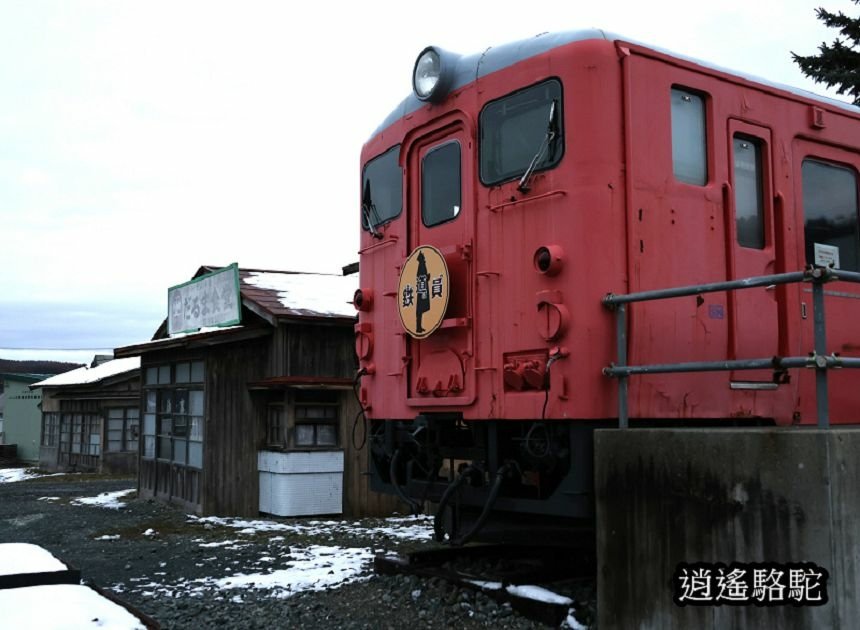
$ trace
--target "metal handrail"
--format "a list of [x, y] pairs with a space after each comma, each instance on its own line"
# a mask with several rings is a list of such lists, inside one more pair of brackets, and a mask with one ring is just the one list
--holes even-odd
[[[644, 374], [773, 369], [777, 371], [799, 368], [814, 368], [816, 372], [816, 394], [818, 427], [824, 428], [829, 426], [827, 370], [837, 368], [860, 368], [860, 358], [845, 358], [826, 354], [826, 330], [824, 312], [824, 284], [836, 280], [860, 283], [860, 273], [815, 266], [804, 271], [753, 277], [735, 280], [625, 294], [608, 294], [601, 302], [616, 313], [616, 333], [617, 361], [602, 370], [604, 375], [618, 379], [618, 411], [620, 428], [627, 428], [629, 424], [628, 389], [627, 379], [631, 376]], [[805, 357], [772, 357], [751, 359], [640, 365], [627, 365], [627, 304], [759, 287], [765, 287], [811, 281], [813, 298], [814, 351]]]

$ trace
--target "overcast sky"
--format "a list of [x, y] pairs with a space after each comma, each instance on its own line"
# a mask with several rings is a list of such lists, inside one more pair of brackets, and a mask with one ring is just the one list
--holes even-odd
[[[811, 0], [598, 2], [449, 1], [328, 3], [244, 2], [230, 3], [0, 0], [0, 358], [88, 358], [97, 350], [148, 340], [166, 314], [166, 288], [185, 281], [203, 264], [334, 272], [358, 258], [359, 151], [364, 140], [411, 89], [410, 76], [416, 53], [431, 43], [465, 54], [546, 31], [597, 27], [736, 70], [824, 93], [800, 74], [789, 53], [811, 54], [820, 42], [836, 37], [816, 20]], [[848, 0], [832, 0], [826, 6], [856, 15], [859, 8]]]

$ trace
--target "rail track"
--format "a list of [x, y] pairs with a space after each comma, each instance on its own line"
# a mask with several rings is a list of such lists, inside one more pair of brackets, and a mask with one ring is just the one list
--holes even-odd
[[596, 563], [593, 550], [525, 545], [504, 545], [489, 544], [460, 547], [424, 550], [401, 555], [382, 552], [375, 557], [374, 566], [376, 572], [383, 575], [406, 574], [426, 578], [441, 578], [458, 587], [480, 591], [500, 603], [507, 602], [520, 614], [540, 623], [557, 627], [574, 611], [588, 616], [584, 603], [570, 596], [576, 591], [594, 584]]

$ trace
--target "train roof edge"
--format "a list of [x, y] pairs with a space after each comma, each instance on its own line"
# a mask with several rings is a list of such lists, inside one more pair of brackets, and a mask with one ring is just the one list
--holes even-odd
[[[802, 98], [816, 101], [860, 115], [860, 108], [848, 103], [789, 85], [771, 81], [754, 75], [727, 68], [705, 61], [599, 29], [585, 29], [581, 30], [542, 33], [533, 37], [487, 48], [483, 53], [461, 56], [457, 59], [453, 83], [450, 90], [455, 91], [487, 75], [548, 51], [574, 42], [598, 39], [613, 42], [625, 43], [637, 46], [718, 72], [723, 73], [767, 87], [784, 91]], [[376, 129], [367, 140], [374, 138], [398, 120], [428, 104], [411, 93], [396, 107]]]

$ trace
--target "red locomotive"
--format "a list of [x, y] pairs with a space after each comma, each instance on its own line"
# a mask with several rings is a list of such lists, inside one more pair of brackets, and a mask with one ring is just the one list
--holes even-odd
[[[617, 425], [623, 403], [633, 425], [808, 424], [816, 421], [816, 370], [788, 370], [778, 357], [805, 356], [813, 351], [813, 284], [772, 282], [741, 291], [693, 291], [676, 298], [631, 305], [619, 331], [605, 296], [789, 273], [814, 265], [848, 273], [859, 272], [858, 175], [860, 168], [860, 109], [736, 74], [595, 30], [544, 35], [463, 57], [430, 46], [416, 59], [412, 94], [392, 112], [362, 149], [360, 288], [356, 295], [356, 345], [361, 367], [360, 396], [370, 420], [372, 486], [396, 493], [416, 507], [427, 499], [441, 504], [438, 528], [460, 543], [512, 515], [521, 527], [530, 514], [543, 525], [592, 516], [591, 440], [594, 427]], [[823, 369], [860, 355], [860, 288], [840, 277], [825, 290], [828, 356], [817, 355]], [[833, 422], [857, 421], [860, 400], [856, 371], [830, 370], [828, 401]], [[727, 367], [724, 371], [653, 372], [623, 380], [628, 395], [620, 402], [618, 380], [603, 373], [625, 355], [630, 366], [697, 362]], [[772, 366], [741, 360], [775, 356]]]

